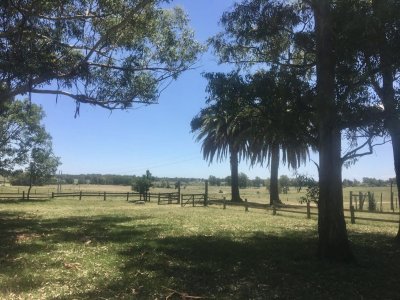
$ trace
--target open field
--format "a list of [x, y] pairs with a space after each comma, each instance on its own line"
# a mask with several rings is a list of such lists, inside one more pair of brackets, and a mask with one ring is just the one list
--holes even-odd
[[[315, 258], [317, 235], [315, 218], [308, 220], [302, 215], [284, 213], [273, 216], [264, 210], [251, 209], [246, 214], [242, 207], [229, 207], [224, 211], [220, 206], [200, 207], [181, 207], [177, 205], [157, 205], [153, 203], [137, 205], [124, 201], [75, 200], [55, 199], [56, 200], [0, 203], [0, 299], [164, 299], [175, 292], [216, 299], [397, 299], [400, 258], [400, 246], [391, 242], [397, 230], [397, 224], [361, 222], [355, 225], [348, 224], [349, 236], [359, 264], [345, 265], [323, 262]], [[168, 299], [181, 299], [176, 293]]]

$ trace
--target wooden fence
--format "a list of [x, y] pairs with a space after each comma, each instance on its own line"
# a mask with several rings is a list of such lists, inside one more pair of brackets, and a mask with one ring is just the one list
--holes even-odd
[[[19, 200], [21, 201], [28, 200], [28, 196], [27, 192], [23, 191], [20, 193], [0, 193], [0, 200], [15, 200], [15, 201]], [[38, 200], [49, 199], [51, 195], [47, 193], [33, 193], [31, 192], [29, 196], [29, 199], [34, 200]]]
[[151, 201], [151, 193], [144, 194], [133, 192], [127, 192], [123, 193], [119, 192], [86, 192], [80, 191], [76, 192], [64, 193], [65, 192], [55, 193], [56, 192], [51, 193], [51, 198], [77, 198], [81, 200], [85, 198], [99, 198], [105, 200], [112, 198], [121, 198], [127, 201], [134, 201], [132, 202], [141, 201]]
[[178, 193], [158, 193], [158, 203], [159, 205], [166, 204], [179, 204], [180, 202], [180, 194]]
[[181, 205], [182, 207], [191, 204], [193, 207], [198, 206], [207, 206], [207, 198], [206, 194], [200, 194], [182, 194], [181, 197]]
[[[114, 192], [82, 192], [60, 193], [31, 193], [29, 199], [32, 200], [46, 200], [52, 198], [77, 198], [82, 201], [85, 198], [99, 198], [103, 200], [118, 198], [133, 202], [142, 201], [149, 201], [156, 198], [159, 205], [166, 204], [180, 204], [182, 207], [187, 205], [196, 206], [221, 205], [225, 210], [227, 206], [243, 207], [246, 212], [250, 209], [256, 209], [268, 211], [272, 211], [272, 214], [282, 213], [303, 214], [308, 218], [318, 215], [318, 211], [316, 206], [309, 203], [306, 205], [284, 205], [272, 206], [265, 204], [245, 201], [241, 203], [233, 203], [223, 198], [209, 196], [207, 193], [191, 194], [169, 193], [150, 193], [144, 194], [133, 192], [118, 193]], [[345, 218], [350, 220], [353, 225], [357, 220], [364, 221], [394, 223], [399, 223], [399, 212], [395, 211], [376, 211], [360, 210], [359, 204], [356, 210], [352, 203], [356, 201], [354, 195], [352, 195], [349, 209], [344, 209]], [[22, 191], [22, 193], [0, 193], [0, 200], [6, 200], [21, 201], [28, 200], [26, 191]], [[358, 205], [361, 198], [358, 194]]]
[[[207, 205], [218, 205], [222, 206], [225, 210], [227, 206], [238, 207], [243, 207], [245, 212], [247, 212], [251, 209], [261, 209], [270, 212], [274, 215], [278, 213], [285, 213], [300, 214], [304, 215], [308, 218], [311, 218], [311, 216], [318, 216], [318, 207], [309, 203], [305, 205], [280, 205], [272, 206], [268, 204], [264, 204], [249, 202], [245, 198], [245, 201], [241, 203], [233, 203], [224, 199], [222, 200], [209, 200]], [[353, 225], [358, 220], [376, 222], [399, 223], [399, 212], [390, 212], [368, 211], [355, 211], [353, 207], [353, 209], [344, 209], [345, 219], [349, 219]]]

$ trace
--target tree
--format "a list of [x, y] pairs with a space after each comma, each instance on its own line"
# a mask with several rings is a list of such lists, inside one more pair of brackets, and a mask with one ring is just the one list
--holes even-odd
[[27, 195], [29, 201], [30, 192], [33, 185], [43, 184], [49, 180], [56, 172], [58, 167], [61, 163], [59, 158], [54, 155], [52, 150], [51, 143], [51, 139], [52, 138], [48, 137], [45, 142], [37, 143], [31, 151], [30, 157], [30, 161], [29, 165], [26, 170], [29, 177], [29, 187]]
[[222, 181], [218, 178], [212, 175], [210, 175], [208, 179], [208, 181], [211, 187], [212, 186], [220, 186], [221, 182]]
[[134, 178], [132, 188], [135, 191], [143, 195], [148, 193], [149, 189], [154, 185], [152, 183], [153, 179], [151, 173], [147, 170], [145, 175], [141, 176], [143, 177], [138, 177]]
[[242, 188], [247, 188], [249, 182], [249, 178], [248, 177], [245, 173], [241, 172], [239, 174], [239, 187]]
[[[375, 94], [384, 108], [383, 117], [385, 121], [385, 126], [390, 136], [392, 144], [395, 172], [398, 192], [400, 192], [400, 128], [399, 89], [398, 80], [400, 73], [400, 32], [399, 28], [400, 24], [400, 1], [396, 0], [385, 1], [385, 2], [373, 0], [360, 2], [352, 1], [350, 8], [346, 7], [354, 21], [354, 26], [351, 37], [353, 38], [354, 51], [358, 51], [356, 54], [363, 64], [363, 75], [368, 78], [370, 87], [374, 90]], [[400, 241], [400, 226], [395, 240]]]
[[[315, 85], [316, 99], [312, 106], [317, 134], [317, 143], [320, 156], [318, 166], [320, 175], [319, 216], [318, 232], [319, 236], [318, 251], [320, 258], [349, 261], [354, 258], [349, 246], [343, 212], [343, 198], [341, 186], [341, 168], [345, 161], [372, 152], [372, 139], [368, 136], [365, 143], [356, 146], [351, 153], [341, 156], [341, 136], [344, 129], [355, 130], [364, 126], [370, 126], [380, 112], [377, 106], [369, 106], [366, 97], [369, 93], [358, 74], [357, 64], [359, 60], [347, 55], [348, 45], [347, 41], [348, 29], [340, 26], [351, 21], [347, 16], [342, 17], [341, 5], [349, 2], [345, 1], [315, 0], [309, 1], [293, 1], [243, 0], [222, 16], [221, 22], [226, 30], [211, 40], [222, 62], [232, 62], [241, 66], [253, 66], [257, 64], [267, 66], [277, 65], [288, 68], [292, 71], [301, 69], [308, 75], [309, 81]], [[369, 149], [364, 153], [357, 153], [361, 148], [365, 146]]]
[[202, 46], [194, 40], [192, 31], [188, 29], [188, 19], [180, 8], [167, 9], [162, 7], [163, 0], [110, 0], [27, 1], [14, 1], [8, 0], [0, 2], [0, 58], [0, 104], [13, 100], [15, 96], [34, 93], [71, 97], [76, 103], [76, 115], [82, 102], [110, 109], [123, 109], [131, 107], [133, 103], [151, 104], [156, 102], [159, 92], [169, 79], [173, 79], [193, 64]]
[[258, 188], [264, 185], [265, 184], [265, 180], [261, 179], [260, 177], [256, 176], [254, 180], [252, 180], [252, 184], [253, 186]]
[[15, 101], [11, 103], [7, 103], [2, 110], [3, 114], [0, 115], [0, 172], [2, 176], [7, 176], [18, 166], [22, 166], [29, 162], [30, 152], [36, 143], [44, 142], [48, 137], [44, 127], [42, 126], [41, 121], [44, 116], [44, 113], [41, 107], [37, 105], [29, 103], [29, 101], [26, 100], [22, 101]]
[[238, 116], [241, 109], [242, 99], [246, 98], [246, 89], [241, 77], [235, 73], [225, 74], [219, 73], [213, 74], [209, 73], [204, 76], [208, 79], [208, 85], [207, 89], [209, 96], [207, 101], [208, 107], [202, 109], [200, 113], [192, 119], [191, 124], [192, 132], [197, 132], [197, 140], [202, 142], [203, 157], [211, 163], [216, 155], [217, 160], [222, 160], [229, 154], [231, 173], [231, 184], [232, 202], [241, 202], [239, 188], [238, 165], [240, 156], [246, 147], [240, 139], [243, 128], [243, 124]]
[[279, 178], [279, 185], [281, 188], [283, 192], [287, 194], [287, 193], [289, 190], [290, 185], [291, 181], [290, 178], [286, 175], [281, 175]]
[[288, 72], [284, 69], [272, 68], [267, 72], [259, 71], [253, 75], [248, 77], [249, 87], [252, 91], [248, 101], [250, 109], [244, 112], [249, 115], [243, 117], [251, 121], [245, 133], [249, 149], [246, 154], [250, 157], [252, 164], [256, 162], [262, 163], [267, 162], [271, 169], [270, 186], [270, 204], [280, 203], [279, 195], [278, 174], [281, 152], [283, 164], [287, 163], [290, 168], [297, 169], [308, 157], [309, 147], [315, 148], [315, 133], [313, 126], [310, 105], [314, 97], [307, 83], [300, 79], [299, 73]]

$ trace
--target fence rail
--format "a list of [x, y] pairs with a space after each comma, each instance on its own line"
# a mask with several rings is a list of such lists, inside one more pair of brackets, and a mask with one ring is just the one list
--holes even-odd
[[181, 205], [182, 207], [188, 205], [188, 204], [192, 204], [193, 207], [198, 206], [206, 206], [207, 204], [207, 199], [206, 194], [202, 194], [198, 193], [200, 194], [182, 194], [181, 197]]
[[[241, 203], [233, 203], [220, 198], [216, 196], [209, 197], [206, 193], [191, 194], [169, 193], [150, 193], [144, 194], [133, 192], [82, 192], [50, 193], [30, 193], [29, 200], [40, 200], [54, 198], [79, 198], [79, 200], [86, 198], [100, 198], [105, 201], [114, 198], [121, 198], [131, 202], [144, 201], [149, 201], [153, 198], [158, 200], [158, 204], [180, 204], [182, 207], [187, 205], [196, 206], [219, 205], [226, 209], [227, 206], [243, 207], [245, 211], [252, 209], [257, 209], [271, 211], [274, 215], [278, 212], [283, 213], [303, 214], [310, 218], [318, 215], [317, 207], [308, 203], [305, 205], [293, 205], [271, 206], [267, 204], [246, 201]], [[348, 209], [344, 209], [345, 218], [350, 220], [353, 225], [357, 220], [364, 221], [392, 223], [399, 223], [399, 212], [387, 211], [386, 212], [355, 209], [353, 205]], [[0, 193], [0, 200], [11, 200], [20, 201], [28, 200], [27, 193], [23, 190], [22, 193]]]
[[[0, 193], [0, 200], [22, 200], [20, 201], [28, 200], [28, 194], [24, 191], [21, 193]], [[49, 199], [51, 196], [51, 194], [45, 193], [30, 193], [29, 198], [30, 199], [32, 200], [37, 199], [35, 200]]]
[[180, 194], [178, 193], [159, 193], [158, 196], [158, 203], [159, 205], [164, 204], [179, 204], [180, 202]]
[[[281, 205], [273, 206], [265, 204], [256, 203], [252, 202], [233, 203], [228, 201], [222, 200], [212, 200], [208, 201], [208, 205], [221, 205], [224, 209], [228, 206], [237, 207], [243, 207], [246, 212], [249, 208], [256, 209], [262, 209], [268, 211], [272, 211], [272, 214], [281, 213], [285, 213], [302, 214], [307, 216], [307, 218], [311, 218], [311, 216], [318, 216], [317, 206], [311, 205], [308, 202], [307, 205]], [[363, 210], [346, 209], [342, 210], [346, 213], [345, 218], [350, 220], [352, 224], [355, 224], [357, 220], [364, 221], [378, 222], [393, 223], [399, 223], [399, 212], [384, 212]], [[390, 218], [383, 218], [380, 216], [392, 216], [398, 219]], [[363, 215], [375, 216], [377, 217], [367, 217]]]

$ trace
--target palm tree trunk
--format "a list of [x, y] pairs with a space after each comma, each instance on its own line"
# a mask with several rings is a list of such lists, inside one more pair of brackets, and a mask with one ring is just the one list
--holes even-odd
[[230, 157], [231, 177], [231, 191], [232, 197], [231, 201], [234, 202], [241, 202], [242, 200], [240, 197], [239, 186], [238, 165], [238, 154], [236, 150], [231, 150]]
[[280, 203], [279, 194], [278, 177], [278, 173], [280, 157], [279, 153], [280, 149], [278, 144], [273, 144], [271, 148], [271, 167], [270, 188], [270, 205], [277, 204], [275, 203]]
[[341, 157], [341, 134], [340, 130], [337, 126], [337, 120], [335, 100], [335, 61], [333, 27], [331, 12], [332, 0], [315, 0], [313, 4], [316, 33], [317, 59], [317, 113], [319, 133], [319, 184], [320, 194], [318, 208], [318, 232], [319, 236], [318, 247], [318, 254], [320, 258], [329, 260], [346, 261], [350, 261], [354, 259], [349, 243], [347, 233], [343, 210], [343, 199], [341, 170], [342, 166]]

